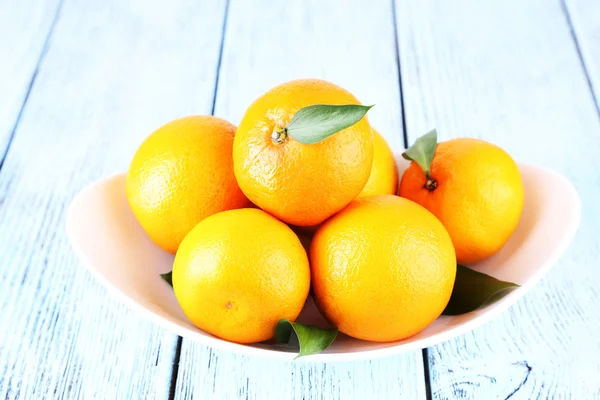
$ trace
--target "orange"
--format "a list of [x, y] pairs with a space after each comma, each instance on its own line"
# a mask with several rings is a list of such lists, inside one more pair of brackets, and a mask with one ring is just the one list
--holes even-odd
[[151, 134], [141, 145], [135, 154], [128, 170], [126, 187], [128, 200], [134, 214], [145, 231], [154, 242], [165, 251], [175, 253], [184, 236], [199, 222], [208, 216], [221, 211], [249, 206], [249, 202], [238, 187], [233, 171], [232, 150], [235, 126], [224, 120], [210, 116], [189, 116], [168, 123]]
[[484, 260], [500, 250], [515, 230], [521, 217], [524, 201], [524, 189], [519, 169], [511, 157], [499, 147], [479, 139], [461, 138], [438, 143], [431, 167], [431, 177], [436, 183], [427, 188], [427, 177], [414, 161], [403, 175], [398, 194], [422, 205], [438, 217], [449, 232], [456, 250], [458, 262], [462, 264], [469, 264]]
[[310, 250], [313, 291], [319, 308], [327, 319], [338, 327], [341, 332], [359, 339], [382, 342], [400, 340], [418, 333], [430, 324], [441, 314], [448, 302], [453, 288], [456, 272], [455, 254], [450, 237], [438, 219], [423, 207], [409, 200], [392, 195], [382, 195], [360, 198], [352, 202], [342, 211], [326, 221], [314, 236]]
[[374, 151], [373, 162], [369, 179], [359, 196], [364, 196], [384, 194], [396, 194], [398, 187], [398, 172], [393, 152], [384, 138], [374, 129], [372, 129], [374, 141]]
[[360, 104], [354, 96], [340, 87], [325, 81], [314, 79], [305, 79], [288, 82], [274, 88], [260, 97], [247, 109], [236, 134], [233, 147], [234, 172], [241, 189], [252, 202], [271, 214], [288, 223], [299, 226], [316, 225], [343, 208], [359, 194], [369, 179], [373, 156], [373, 140], [370, 126], [366, 118], [318, 143], [310, 145], [299, 143], [289, 135], [284, 143], [276, 143], [270, 138], [274, 131], [282, 128], [291, 121], [298, 109], [317, 104], [345, 105], [350, 104]]
[[193, 229], [183, 241], [175, 257], [172, 279], [176, 297], [185, 314], [194, 325], [207, 332], [224, 339], [240, 343], [250, 343], [262, 341], [272, 338], [278, 321], [283, 318], [293, 321], [297, 318], [306, 300], [310, 284], [310, 272], [306, 253], [299, 240], [289, 227], [263, 211], [254, 208], [225, 211], [206, 218]]

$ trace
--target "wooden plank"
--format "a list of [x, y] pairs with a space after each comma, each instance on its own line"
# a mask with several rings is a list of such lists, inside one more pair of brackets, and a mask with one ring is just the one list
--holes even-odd
[[329, 80], [349, 90], [364, 104], [377, 104], [369, 113], [369, 120], [386, 138], [394, 149], [403, 149], [401, 110], [391, 4], [367, 4], [361, 0], [304, 1], [300, 4], [273, 4], [267, 0], [243, 1], [232, 0], [227, 30], [215, 112], [237, 123], [241, 119], [246, 109], [254, 99], [274, 86], [289, 80], [304, 78], [317, 78]]
[[406, 399], [425, 399], [421, 352], [377, 360], [323, 364], [299, 361], [291, 362], [259, 359], [222, 352], [217, 352], [184, 339], [182, 348], [176, 394], [176, 398], [193, 399], [247, 399], [251, 400], [272, 399]]
[[34, 77], [45, 46], [57, 14], [61, 0], [11, 0], [0, 2], [0, 78], [0, 127], [0, 164], [7, 147], [17, 119]]
[[[363, 102], [377, 104], [369, 118], [396, 149], [403, 148], [401, 112], [391, 3], [369, 3], [361, 0], [341, 1], [270, 2], [266, 1], [232, 1], [229, 12], [215, 113], [237, 124], [248, 105], [258, 96], [275, 85], [288, 80], [304, 77], [316, 77], [330, 80], [350, 90]], [[335, 364], [290, 363], [248, 358], [211, 350], [184, 339], [182, 348], [176, 392], [176, 399], [209, 398], [230, 399], [243, 397], [251, 399], [279, 398], [298, 398], [365, 399], [376, 393], [379, 398], [400, 398], [417, 399], [425, 397], [422, 355], [418, 352], [379, 361]]]
[[134, 151], [146, 135], [166, 121], [191, 113], [211, 113], [225, 3], [184, 0], [169, 3], [168, 7], [151, 7], [143, 0], [124, 2], [117, 0], [95, 1], [69, 0], [64, 6], [0, 175], [0, 257], [3, 261], [0, 271], [0, 307], [3, 311], [0, 335], [0, 398], [95, 398], [108, 399], [169, 398], [177, 337], [146, 321], [113, 299], [83, 268], [68, 245], [64, 229], [65, 211], [74, 195], [93, 180], [126, 169]]
[[597, 111], [600, 113], [600, 22], [600, 2], [596, 0], [564, 0], [564, 10], [572, 29], [573, 34], [578, 46], [591, 89], [595, 95]]
[[529, 294], [501, 316], [473, 332], [428, 350], [433, 398], [503, 399], [558, 398], [591, 399], [600, 396], [595, 378], [600, 368], [598, 358], [600, 321], [595, 306], [600, 300], [597, 289], [600, 279], [597, 269], [600, 245], [597, 227], [600, 222], [600, 214], [596, 201], [600, 194], [596, 171], [600, 168], [597, 155], [600, 150], [600, 125], [593, 101], [560, 3], [542, 0], [491, 2], [468, 0], [452, 2], [429, 0], [417, 3], [401, 0], [397, 7], [399, 38], [407, 131], [410, 143], [435, 126], [442, 137], [473, 136], [485, 138], [503, 147], [516, 158], [544, 165], [565, 174], [577, 187], [583, 202], [583, 219], [579, 232], [570, 248], [545, 279]]

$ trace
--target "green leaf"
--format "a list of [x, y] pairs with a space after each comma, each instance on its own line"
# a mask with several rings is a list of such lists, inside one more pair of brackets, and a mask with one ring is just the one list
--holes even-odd
[[173, 286], [172, 279], [172, 272], [167, 272], [169, 273], [161, 274], [160, 273], [161, 278], [166, 282], [172, 287]]
[[428, 178], [431, 178], [430, 174], [431, 170], [431, 165], [435, 152], [437, 144], [437, 132], [435, 129], [422, 136], [415, 141], [415, 143], [402, 154], [402, 157], [410, 161], [415, 161], [421, 168]]
[[520, 286], [514, 283], [502, 281], [485, 274], [476, 271], [461, 265], [457, 265], [457, 274], [451, 298], [442, 315], [459, 315], [473, 311], [485, 305], [490, 304], [498, 300], [512, 290]]
[[335, 339], [338, 333], [338, 328], [325, 329], [293, 322], [286, 319], [281, 319], [276, 326], [275, 337], [276, 341], [280, 343], [289, 343], [292, 338], [292, 330], [295, 334], [295, 340], [299, 346], [299, 354], [294, 358], [296, 359], [300, 357], [319, 353], [323, 351], [331, 345]]
[[373, 105], [369, 106], [359, 105], [313, 105], [300, 109], [284, 129], [285, 132], [299, 142], [305, 144], [315, 144], [338, 132], [355, 124], [361, 120]]

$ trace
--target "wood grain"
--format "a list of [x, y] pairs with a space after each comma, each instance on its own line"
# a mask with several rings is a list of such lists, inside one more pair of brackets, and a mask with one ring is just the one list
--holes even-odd
[[420, 352], [380, 360], [340, 363], [315, 363], [299, 361], [289, 362], [265, 360], [215, 351], [184, 339], [181, 356], [177, 385], [176, 398], [189, 399], [217, 399], [221, 400], [246, 399], [258, 400], [265, 399], [389, 399], [403, 398], [412, 399], [425, 399], [424, 381], [422, 375], [417, 375], [416, 371], [422, 372], [423, 365]]
[[596, 0], [564, 0], [564, 8], [573, 32], [574, 39], [576, 40], [588, 79], [591, 88], [595, 95], [597, 112], [598, 111], [600, 115], [600, 22], [600, 2]]
[[65, 211], [75, 193], [97, 178], [125, 169], [136, 147], [154, 129], [173, 118], [192, 113], [211, 113], [225, 2], [200, 2], [185, 0], [149, 7], [146, 1], [102, 1], [70, 0], [65, 3], [0, 175], [0, 308], [2, 312], [0, 335], [0, 398], [16, 399], [71, 398], [128, 399], [168, 398], [177, 337], [142, 319], [112, 298], [82, 267], [67, 242], [64, 227]]
[[471, 0], [452, 2], [430, 0], [421, 2], [398, 1], [397, 14], [407, 130], [410, 143], [434, 126], [443, 138], [470, 136], [485, 138], [503, 147], [518, 159], [545, 165], [566, 175], [577, 187], [583, 202], [583, 217], [580, 229], [571, 247], [541, 284], [500, 317], [471, 333], [428, 350], [433, 398], [441, 399], [532, 399], [590, 399], [600, 397], [598, 383], [591, 383], [598, 375], [600, 340], [595, 333], [600, 331], [600, 320], [595, 305], [600, 300], [597, 288], [600, 283], [600, 276], [597, 269], [600, 243], [596, 222], [600, 216], [596, 201], [600, 195], [597, 173], [600, 163], [595, 155], [600, 151], [600, 124], [568, 24], [559, 1], [530, 1], [482, 2]]
[[244, 1], [231, 0], [230, 10], [216, 102], [216, 113], [236, 123], [240, 121], [246, 109], [254, 99], [276, 85], [290, 80], [302, 78], [317, 78], [329, 80], [349, 90], [364, 104], [376, 104], [368, 113], [369, 121], [383, 134], [394, 149], [403, 149], [401, 109], [391, 3], [383, 2], [369, 3], [362, 0], [351, 0], [305, 1], [300, 4], [274, 4], [267, 0]]
[[[350, 90], [365, 104], [377, 104], [369, 113], [370, 120], [396, 149], [403, 147], [401, 114], [397, 66], [391, 4], [387, 2], [341, 1], [272, 2], [264, 1], [248, 2], [232, 0], [229, 12], [216, 103], [216, 114], [238, 124], [249, 103], [276, 84], [303, 77], [314, 77], [330, 80]], [[184, 339], [182, 348], [176, 392], [177, 399], [206, 398], [231, 399], [243, 398], [254, 399], [283, 398], [364, 399], [376, 394], [380, 398], [400, 398], [419, 399], [425, 397], [422, 355], [418, 352], [379, 361], [336, 364], [289, 363], [249, 358], [212, 350]]]
[[[64, 225], [65, 208], [79, 189], [101, 176], [124, 170], [137, 145], [149, 132], [168, 120], [190, 113], [211, 113], [216, 83], [225, 3], [180, 0], [173, 2], [64, 0], [11, 0], [0, 2], [0, 151], [3, 155], [16, 124], [15, 136], [0, 174], [0, 398], [16, 399], [59, 398], [168, 398], [177, 337], [142, 319], [115, 300], [84, 271], [65, 240]], [[600, 374], [600, 318], [597, 312], [599, 275], [596, 268], [600, 245], [598, 232], [600, 187], [597, 178], [600, 125], [589, 85], [598, 96], [600, 77], [598, 26], [600, 8], [596, 0], [532, 1], [479, 2], [475, 0], [413, 2], [397, 0], [396, 12], [408, 135], [411, 141], [435, 125], [443, 137], [480, 136], [501, 145], [517, 158], [552, 167], [572, 179], [583, 199], [583, 221], [575, 242], [542, 283], [501, 317], [467, 335], [428, 350], [432, 397], [442, 399], [600, 398], [597, 379]], [[278, 2], [231, 0], [215, 112], [237, 124], [251, 100], [277, 83], [302, 76], [329, 79], [353, 91], [363, 103], [376, 103], [369, 118], [397, 150], [404, 145], [391, 3], [387, 2], [337, 1]], [[421, 353], [368, 362], [329, 364], [277, 362], [238, 356], [184, 341], [177, 375], [176, 398], [258, 399], [269, 398], [426, 398]]]
[[10, 140], [22, 106], [29, 92], [30, 87], [42, 58], [47, 41], [57, 16], [61, 0], [9, 0], [0, 2], [0, 124], [0, 163]]

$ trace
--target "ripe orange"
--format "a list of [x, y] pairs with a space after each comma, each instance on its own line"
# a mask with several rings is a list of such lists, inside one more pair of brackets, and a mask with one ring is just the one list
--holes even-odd
[[310, 272], [306, 253], [299, 240], [288, 226], [261, 210], [255, 209], [240, 209], [227, 211], [208, 217], [200, 223], [186, 236], [175, 257], [172, 277], [175, 294], [186, 316], [199, 328], [226, 340], [242, 343], [251, 343], [270, 339], [274, 335], [276, 323], [282, 318], [294, 321], [301, 311], [308, 294], [310, 283]]
[[422, 205], [438, 217], [447, 229], [452, 239], [459, 264], [470, 264], [486, 259], [502, 248], [517, 227], [523, 209], [524, 199], [524, 189], [519, 169], [511, 157], [499, 147], [479, 139], [460, 138], [438, 143], [431, 167], [431, 177], [436, 183], [427, 187], [427, 178], [419, 166], [414, 161], [405, 172], [400, 183], [399, 194]]
[[190, 116], [170, 122], [153, 132], [140, 146], [134, 156], [127, 174], [127, 197], [134, 214], [153, 242], [166, 251], [175, 253], [185, 235], [199, 222], [208, 216], [221, 211], [249, 206], [249, 202], [238, 187], [233, 171], [233, 164], [231, 155], [235, 126], [224, 120], [210, 116]]
[[274, 130], [282, 128], [289, 123], [298, 110], [309, 105], [321, 104], [342, 105], [359, 103], [355, 97], [345, 90], [329, 82], [313, 79], [290, 81], [274, 88], [257, 99], [247, 110], [237, 131], [233, 147], [234, 172], [241, 189], [252, 202], [271, 214], [288, 223], [299, 226], [316, 225], [343, 208], [360, 193], [369, 178], [373, 157], [373, 140], [371, 130], [366, 118], [318, 143], [309, 145], [300, 143], [289, 136], [286, 142], [279, 144], [270, 139]]
[[456, 258], [450, 237], [438, 219], [424, 208], [413, 202], [393, 195], [382, 195], [360, 198], [352, 202], [342, 211], [326, 221], [314, 236], [310, 251], [313, 290], [317, 304], [327, 319], [338, 327], [341, 332], [359, 339], [375, 341], [395, 341], [411, 336], [421, 331], [438, 317], [447, 305], [452, 291], [456, 273]]
[[374, 151], [373, 162], [369, 179], [359, 196], [365, 196], [385, 194], [396, 194], [398, 187], [398, 172], [393, 152], [384, 138], [374, 129], [372, 129], [374, 141]]

